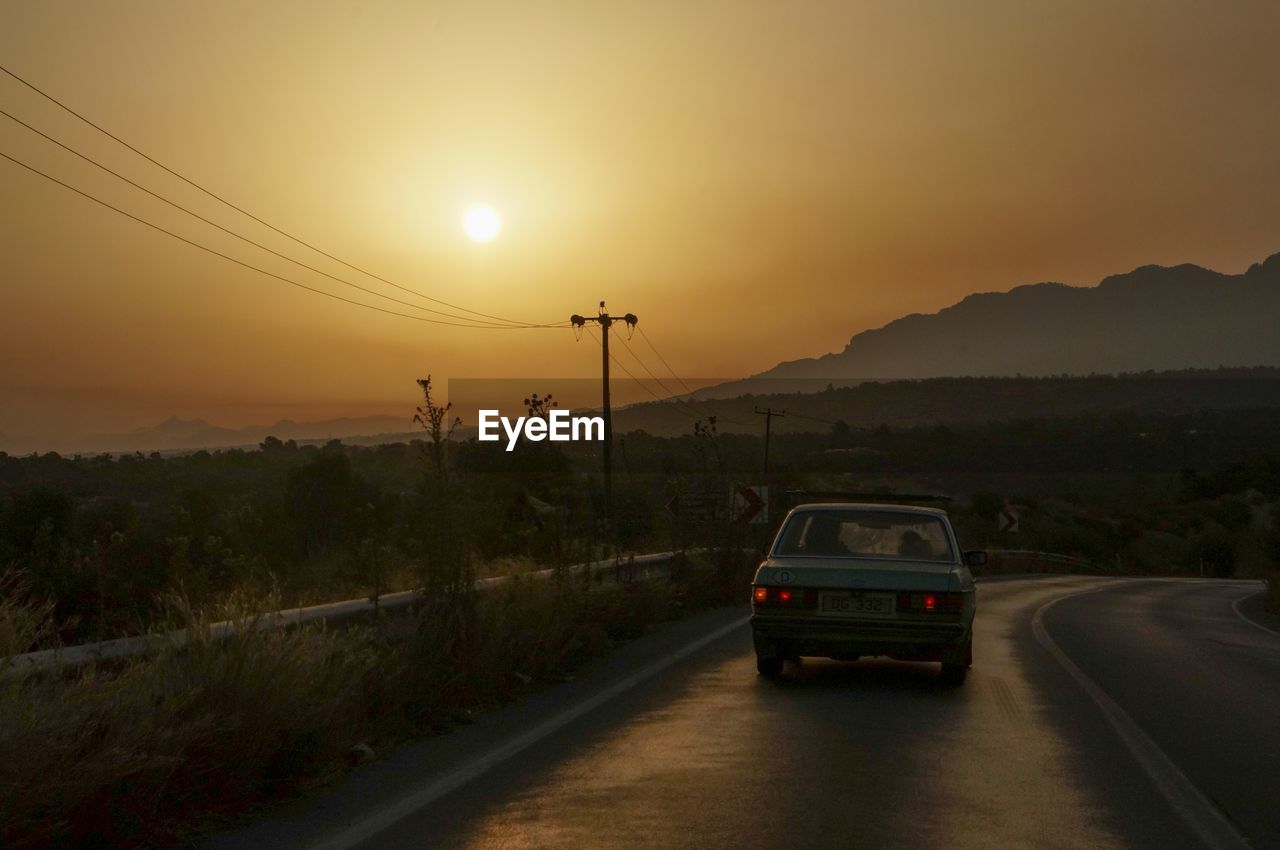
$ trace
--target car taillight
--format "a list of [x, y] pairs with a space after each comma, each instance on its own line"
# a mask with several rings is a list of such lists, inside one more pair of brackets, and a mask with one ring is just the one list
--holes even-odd
[[897, 597], [897, 611], [902, 612], [941, 613], [952, 613], [962, 611], [964, 603], [963, 593], [907, 592], [900, 592]]
[[817, 599], [817, 592], [812, 589], [773, 587], [769, 586], [756, 586], [753, 590], [753, 601], [756, 606], [797, 607], [815, 607]]

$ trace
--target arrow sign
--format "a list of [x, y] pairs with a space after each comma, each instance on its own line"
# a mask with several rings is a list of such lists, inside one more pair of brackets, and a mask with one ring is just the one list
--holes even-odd
[[1000, 531], [1003, 533], [1010, 533], [1019, 531], [1019, 514], [1010, 507], [1005, 507], [1000, 514]]
[[735, 522], [746, 524], [764, 524], [767, 520], [767, 486], [757, 485], [737, 485], [733, 492], [733, 514]]

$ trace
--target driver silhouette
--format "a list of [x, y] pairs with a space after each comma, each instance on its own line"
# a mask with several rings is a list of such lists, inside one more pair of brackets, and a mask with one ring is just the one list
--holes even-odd
[[841, 524], [838, 520], [822, 516], [816, 516], [811, 522], [806, 536], [804, 548], [807, 555], [844, 556], [851, 555], [850, 551], [840, 538]]

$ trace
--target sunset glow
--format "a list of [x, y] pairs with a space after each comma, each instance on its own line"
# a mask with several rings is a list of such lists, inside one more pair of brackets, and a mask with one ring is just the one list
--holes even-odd
[[498, 212], [488, 205], [478, 204], [468, 209], [464, 216], [463, 221], [464, 230], [473, 242], [486, 243], [491, 241], [498, 236], [502, 227], [502, 220]]
[[149, 156], [316, 248], [377, 277], [335, 263], [184, 184], [14, 80], [0, 75], [0, 102], [13, 116], [199, 214], [322, 271], [321, 275], [255, 248], [137, 190], [11, 120], [0, 117], [0, 149], [103, 201], [266, 271], [368, 306], [354, 306], [254, 272], [135, 223], [8, 161], [0, 161], [0, 352], [1, 432], [24, 437], [133, 429], [176, 415], [234, 425], [400, 411], [420, 375], [480, 377], [530, 373], [590, 377], [600, 364], [570, 331], [498, 331], [421, 310], [447, 303], [536, 324], [607, 302], [644, 316], [644, 327], [681, 377], [731, 378], [843, 349], [853, 334], [913, 313], [934, 313], [970, 295], [1046, 280], [1091, 287], [1106, 275], [1151, 263], [1194, 263], [1236, 274], [1279, 248], [1280, 119], [1272, 85], [1280, 6], [1224, 15], [1209, 3], [1162, 6], [1157, 39], [1148, 12], [1105, 4], [1067, 4], [1052, 16], [1025, 2], [784, 5], [748, 0], [726, 15], [714, 5], [644, 4], [627, 8], [397, 4], [355, 15], [348, 6], [287, 1], [260, 6], [153, 3], [78, 6], [72, 28], [58, 5], [14, 3], [0, 29], [3, 63]]

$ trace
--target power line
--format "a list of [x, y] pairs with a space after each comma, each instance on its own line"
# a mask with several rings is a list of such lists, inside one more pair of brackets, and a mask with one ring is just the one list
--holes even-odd
[[[414, 304], [357, 284], [297, 260], [219, 224], [145, 187], [53, 137], [0, 108], [0, 114], [85, 161], [154, 198], [244, 242], [303, 268], [358, 290], [407, 307], [471, 323], [476, 322], [469, 317], [450, 313]], [[484, 326], [507, 327], [491, 323], [475, 323]]]
[[834, 425], [838, 424], [837, 422], [832, 420], [801, 414], [793, 410], [789, 412], [791, 416], [830, 425]]
[[[691, 418], [699, 418], [675, 404], [670, 397], [665, 398], [657, 394], [610, 352], [608, 358], [657, 402], [663, 404], [672, 404], [674, 410]], [[603, 343], [591, 328], [586, 328], [588, 334], [603, 348]]]
[[350, 304], [383, 313], [428, 323], [458, 327], [489, 329], [529, 329], [533, 327], [553, 327], [549, 326], [536, 326], [463, 324], [395, 311], [351, 299], [322, 290], [281, 275], [276, 274], [182, 236], [113, 205], [56, 178], [0, 150], [1, 157], [108, 209], [189, 245], [251, 270], [307, 291]]
[[[637, 329], [645, 342], [679, 384], [683, 387], [686, 392], [688, 399], [671, 392], [659, 380], [659, 385], [675, 399], [692, 410], [692, 401], [699, 401], [694, 398], [694, 391], [670, 366], [648, 337], [643, 328], [637, 325]], [[717, 420], [737, 425], [744, 428], [748, 427], [747, 423], [724, 414], [717, 414]], [[645, 365], [638, 355], [628, 346], [628, 349], [641, 365]], [[658, 381], [655, 374], [645, 366], [646, 371]]]
[[[525, 326], [533, 324], [475, 311], [422, 293], [394, 282], [340, 258], [308, 242], [281, 229], [162, 163], [83, 115], [53, 96], [4, 66], [0, 65], [1, 71], [71, 115], [100, 132], [149, 162], [208, 196], [290, 240], [350, 269], [393, 287], [440, 305], [495, 321], [508, 323], [517, 326]], [[548, 324], [539, 326], [560, 326]]]
[[667, 396], [665, 400], [671, 401], [678, 404], [687, 406], [687, 403], [682, 400], [678, 394], [672, 392], [662, 381], [635, 352], [623, 338], [618, 339], [635, 360], [649, 375], [657, 384]]
[[722, 413], [700, 414], [692, 404], [679, 395], [671, 391], [656, 375], [629, 345], [624, 341], [624, 346], [636, 361], [650, 376], [668, 396], [660, 397], [653, 392], [631, 373], [619, 364], [634, 379], [652, 396], [659, 402], [674, 404], [676, 409], [693, 419], [699, 419], [705, 416], [714, 416], [716, 420], [745, 427], [747, 423]]
[[[637, 325], [637, 329], [641, 336], [649, 347], [671, 374], [681, 385], [691, 397], [695, 393], [670, 366], [648, 337], [643, 328]], [[792, 410], [789, 414], [794, 417], [832, 425], [839, 424], [835, 421], [802, 414]], [[729, 419], [730, 423], [736, 420]]]
[[670, 373], [681, 385], [691, 397], [694, 392], [672, 368], [658, 351], [647, 335], [642, 327], [636, 326], [639, 333], [649, 347]]
[[[664, 397], [657, 394], [610, 352], [609, 358], [639, 386], [654, 399], [657, 403], [671, 405], [671, 409], [691, 419], [698, 420], [705, 418], [713, 418], [717, 420], [745, 427], [746, 423], [721, 413], [700, 414], [689, 404], [683, 401], [679, 396], [671, 395]], [[603, 344], [588, 327], [587, 332], [592, 335], [599, 346]], [[665, 391], [670, 392], [655, 376], [654, 379]], [[643, 362], [637, 357], [637, 362], [644, 366]], [[652, 372], [645, 367], [646, 371]]]

